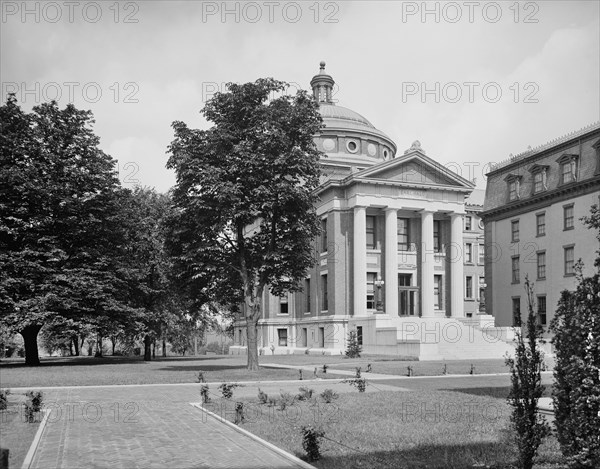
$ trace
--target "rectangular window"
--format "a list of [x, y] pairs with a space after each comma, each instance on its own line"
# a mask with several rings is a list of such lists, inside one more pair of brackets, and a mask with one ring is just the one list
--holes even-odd
[[536, 215], [536, 233], [538, 237], [543, 236], [545, 236], [545, 213], [541, 213]]
[[564, 247], [564, 275], [567, 276], [574, 275], [574, 246]]
[[320, 348], [324, 348], [325, 346], [325, 328], [323, 327], [319, 327], [318, 330], [318, 343]]
[[367, 273], [367, 296], [366, 300], [367, 304], [367, 309], [376, 309], [375, 298], [375, 287], [376, 273]]
[[442, 275], [434, 275], [434, 305], [435, 309], [442, 309]]
[[328, 250], [328, 246], [327, 225], [327, 220], [326, 218], [321, 220], [321, 252], [327, 252]]
[[520, 233], [519, 226], [519, 220], [515, 220], [511, 222], [511, 242], [518, 242]]
[[441, 222], [438, 220], [434, 220], [433, 222], [434, 234], [433, 232], [434, 240], [434, 252], [441, 252], [442, 250], [441, 228]]
[[302, 342], [302, 347], [307, 347], [308, 337], [308, 329], [306, 328], [302, 328], [302, 338], [301, 336]]
[[565, 206], [563, 207], [564, 219], [564, 230], [574, 229], [574, 206], [572, 203], [571, 205]]
[[466, 277], [465, 288], [465, 297], [470, 299], [473, 298], [473, 278], [472, 276], [468, 276]]
[[546, 313], [546, 297], [545, 295], [541, 295], [537, 297], [537, 303], [538, 309], [537, 314], [538, 324], [542, 326], [545, 326], [547, 322]]
[[279, 313], [282, 314], [287, 314], [289, 313], [288, 306], [288, 298], [287, 294], [284, 296], [279, 298], [279, 303], [280, 309]]
[[410, 244], [409, 235], [409, 219], [405, 218], [398, 218], [397, 221], [398, 248], [398, 251], [409, 251]]
[[305, 292], [304, 290], [305, 296], [305, 310], [306, 314], [311, 312], [311, 290], [310, 292], [311, 284], [310, 279], [305, 279], [305, 287], [304, 285]]
[[519, 261], [519, 256], [513, 256], [512, 259], [512, 265], [511, 263], [512, 271], [512, 283], [518, 283], [520, 282]]
[[357, 339], [358, 345], [362, 346], [363, 344], [363, 330], [362, 326], [357, 326]]
[[473, 264], [473, 247], [472, 243], [466, 243], [465, 246], [465, 262], [469, 264]]
[[545, 279], [546, 277], [546, 255], [545, 251], [541, 252], [537, 252], [537, 278], [538, 280]]
[[398, 277], [398, 285], [401, 286], [411, 286], [411, 282], [412, 274], [399, 274]]
[[534, 174], [534, 193], [537, 193], [543, 191], [544, 187], [543, 182], [543, 171], [542, 173], [541, 171]]
[[484, 264], [485, 262], [485, 249], [484, 244], [479, 244], [478, 247], [478, 263], [480, 264]]
[[328, 311], [328, 298], [327, 279], [327, 275], [322, 275], [321, 278], [322, 301], [322, 310], [326, 311], [327, 309]]
[[520, 322], [521, 315], [520, 306], [520, 297], [515, 297], [517, 298], [512, 298], [512, 306], [513, 322], [513, 326], [517, 326]]
[[278, 342], [279, 346], [283, 347], [287, 347], [287, 329], [278, 329]]
[[569, 183], [575, 180], [575, 175], [577, 171], [577, 160], [573, 158], [573, 160], [565, 162], [561, 165], [561, 173], [562, 183], [565, 184]]
[[517, 189], [517, 180], [513, 180], [509, 182], [509, 201], [512, 201], [517, 200], [518, 196]]
[[465, 223], [464, 230], [467, 231], [471, 231], [472, 229], [472, 217], [470, 216], [465, 216]]
[[366, 216], [366, 241], [367, 249], [376, 249], [376, 218], [373, 216]]

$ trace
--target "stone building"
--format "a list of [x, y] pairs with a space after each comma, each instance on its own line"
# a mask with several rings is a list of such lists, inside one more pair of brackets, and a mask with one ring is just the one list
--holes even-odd
[[[314, 97], [318, 100], [325, 127], [315, 138], [316, 145], [328, 156], [321, 161], [324, 176], [317, 190], [320, 200], [316, 208], [324, 230], [321, 238], [315, 241], [318, 257], [316, 265], [307, 273], [302, 292], [278, 297], [265, 293], [262, 318], [259, 322], [259, 349], [266, 354], [304, 353], [339, 354], [345, 350], [348, 331], [356, 330], [364, 352], [418, 357], [422, 359], [500, 357], [510, 346], [504, 340], [507, 334], [494, 328], [493, 318], [480, 313], [480, 287], [483, 271], [479, 250], [482, 243], [482, 231], [479, 219], [481, 202], [466, 205], [465, 200], [474, 190], [474, 185], [428, 156], [417, 140], [406, 151], [398, 152], [395, 142], [356, 111], [332, 103], [333, 78], [325, 72], [325, 64], [321, 63], [320, 72], [311, 81]], [[235, 343], [230, 353], [245, 353], [245, 324], [243, 320], [235, 323]]]
[[516, 315], [526, 318], [527, 302], [524, 286], [526, 275], [534, 284], [535, 308], [539, 324], [546, 329], [553, 317], [562, 289], [575, 289], [576, 280], [574, 266], [579, 258], [585, 260], [584, 275], [592, 275], [594, 254], [599, 247], [595, 232], [584, 225], [580, 218], [590, 214], [590, 207], [600, 202], [600, 122], [515, 156], [495, 166], [487, 176], [487, 186], [483, 214], [485, 223], [486, 255], [485, 276], [488, 285], [486, 311], [494, 316], [498, 326], [512, 326]]

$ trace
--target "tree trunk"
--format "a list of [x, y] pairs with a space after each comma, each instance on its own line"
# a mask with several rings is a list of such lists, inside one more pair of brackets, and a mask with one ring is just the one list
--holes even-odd
[[151, 347], [151, 339], [149, 335], [145, 335], [144, 340], [144, 361], [150, 361], [152, 360]]
[[258, 363], [258, 359], [257, 322], [247, 318], [246, 324], [247, 336], [247, 369], [253, 371], [258, 371], [259, 368]]
[[40, 330], [42, 326], [36, 325], [28, 325], [20, 332], [24, 340], [25, 354], [25, 364], [28, 366], [39, 366], [40, 364], [37, 341], [37, 337]]
[[111, 338], [112, 353], [113, 357], [115, 355], [116, 341], [117, 341], [116, 338], [112, 337]]
[[72, 356], [74, 355], [73, 350], [73, 342], [71, 339], [69, 342], [69, 355]]
[[156, 357], [156, 340], [153, 340], [152, 345], [152, 359], [155, 359]]
[[163, 357], [167, 357], [166, 346], [166, 341], [163, 337], [162, 344], [162, 355]]
[[80, 349], [83, 350], [86, 338], [86, 335], [81, 335]]
[[101, 335], [99, 333], [97, 336], [96, 349], [96, 351], [94, 356], [99, 358], [103, 356], [103, 339]]
[[80, 355], [79, 346], [78, 337], [76, 334], [72, 339], [74, 347], [75, 356], [79, 356]]

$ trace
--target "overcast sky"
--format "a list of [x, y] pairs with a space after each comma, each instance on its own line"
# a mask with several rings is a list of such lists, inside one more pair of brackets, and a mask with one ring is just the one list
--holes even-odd
[[3, 102], [11, 89], [25, 108], [56, 97], [63, 108], [70, 100], [79, 108], [93, 110], [102, 149], [119, 161], [121, 179], [127, 186], [138, 182], [165, 192], [176, 182], [173, 173], [165, 169], [167, 147], [173, 136], [171, 122], [180, 119], [192, 127], [207, 128], [209, 124], [198, 114], [206, 98], [229, 82], [245, 82], [270, 76], [307, 89], [322, 59], [336, 82], [335, 100], [361, 114], [395, 141], [401, 154], [417, 138], [428, 155], [484, 187], [483, 167], [498, 161], [600, 120], [600, 34], [598, 1], [478, 2], [404, 2], [388, 1], [288, 2], [284, 1], [232, 2], [171, 1], [105, 2], [15, 2], [2, 0], [0, 77]]

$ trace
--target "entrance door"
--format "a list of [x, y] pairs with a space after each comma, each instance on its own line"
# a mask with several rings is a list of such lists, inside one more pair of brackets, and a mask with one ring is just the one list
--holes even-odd
[[307, 328], [302, 328], [301, 335], [302, 345], [300, 346], [304, 347], [307, 347]]
[[324, 328], [325, 327], [319, 327], [318, 332], [318, 341], [320, 349], [325, 347]]
[[399, 292], [399, 307], [398, 316], [415, 316], [416, 306], [415, 300], [416, 298], [417, 287], [411, 286], [412, 280], [412, 274], [399, 274], [398, 278]]

